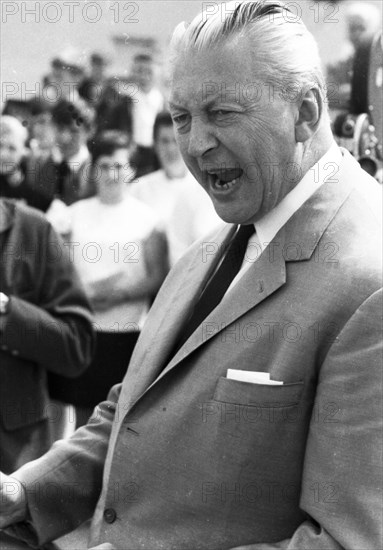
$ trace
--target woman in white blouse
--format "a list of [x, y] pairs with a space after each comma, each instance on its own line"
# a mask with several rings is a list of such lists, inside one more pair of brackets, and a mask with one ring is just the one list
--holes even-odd
[[65, 246], [78, 271], [94, 310], [97, 335], [97, 345], [95, 359], [85, 374], [72, 382], [71, 401], [78, 406], [85, 407], [85, 411], [77, 408], [78, 425], [86, 421], [93, 407], [107, 396], [109, 387], [121, 381], [127, 368], [132, 351], [153, 298], [163, 281], [168, 270], [167, 244], [164, 234], [157, 229], [158, 222], [152, 209], [127, 193], [127, 185], [134, 175], [129, 162], [131, 144], [125, 135], [112, 130], [95, 137], [90, 144], [92, 159], [92, 175], [98, 191], [96, 196], [76, 202], [68, 208], [71, 230], [70, 237]]

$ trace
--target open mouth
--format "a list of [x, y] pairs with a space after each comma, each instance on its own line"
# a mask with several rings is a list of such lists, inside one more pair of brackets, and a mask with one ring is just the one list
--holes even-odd
[[232, 189], [236, 185], [237, 185], [240, 179], [243, 174], [243, 169], [239, 168], [229, 168], [217, 170], [206, 170], [206, 177], [205, 181], [208, 181], [213, 189], [217, 191], [227, 191]]

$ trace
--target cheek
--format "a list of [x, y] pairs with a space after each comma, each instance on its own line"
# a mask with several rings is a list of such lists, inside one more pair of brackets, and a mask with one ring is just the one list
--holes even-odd
[[180, 139], [180, 138], [177, 140], [178, 148], [181, 154], [185, 161], [185, 163], [188, 156], [187, 151], [188, 153], [188, 142], [184, 139]]
[[190, 171], [192, 171], [193, 166], [198, 168], [198, 164], [196, 160], [188, 154], [188, 149], [187, 142], [184, 140], [179, 140], [178, 143], [178, 149], [181, 156]]
[[198, 166], [198, 163], [190, 161], [190, 160], [183, 158], [185, 159], [183, 159], [188, 169], [197, 181], [204, 188], [202, 174]]

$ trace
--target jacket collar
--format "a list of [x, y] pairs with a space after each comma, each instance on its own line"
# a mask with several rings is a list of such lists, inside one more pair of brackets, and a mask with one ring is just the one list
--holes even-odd
[[[322, 185], [289, 220], [255, 262], [216, 308], [205, 320], [200, 330], [196, 330], [166, 365], [167, 360], [175, 343], [180, 328], [186, 321], [194, 304], [210, 275], [216, 267], [220, 254], [208, 256], [205, 263], [201, 261], [203, 253], [201, 247], [197, 247], [185, 269], [185, 277], [179, 279], [178, 289], [173, 288], [170, 299], [162, 302], [161, 318], [156, 315], [150, 316], [142, 338], [137, 349], [129, 372], [131, 393], [129, 401], [132, 405], [154, 384], [179, 364], [190, 354], [203, 345], [237, 319], [269, 297], [286, 282], [286, 263], [290, 261], [309, 261], [327, 227], [351, 192], [353, 188], [350, 182], [355, 175], [355, 168], [359, 164], [347, 153], [344, 157], [337, 181], [331, 180]], [[230, 240], [235, 230], [235, 226], [226, 226], [215, 238], [212, 245], [222, 252]], [[150, 346], [146, 340], [147, 334], [154, 334]]]
[[[161, 372], [167, 370], [169, 366], [164, 370], [167, 361], [172, 352], [180, 331], [187, 320], [206, 283], [220, 258], [225, 247], [230, 241], [236, 229], [235, 225], [226, 226], [211, 238], [200, 240], [200, 246], [196, 246], [193, 253], [182, 261], [182, 273], [177, 278], [177, 286], [172, 282], [168, 293], [166, 280], [164, 287], [160, 292], [162, 299], [154, 304], [135, 348], [127, 374], [129, 378], [129, 386], [133, 391], [130, 402], [134, 401], [147, 388], [153, 383]], [[173, 366], [174, 360], [185, 347], [184, 345], [169, 364]], [[215, 254], [210, 254], [211, 246], [215, 249]], [[177, 265], [174, 269], [178, 269]]]

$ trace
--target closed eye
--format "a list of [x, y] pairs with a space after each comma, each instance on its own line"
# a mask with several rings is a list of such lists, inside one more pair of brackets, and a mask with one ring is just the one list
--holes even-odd
[[212, 121], [214, 121], [219, 124], [219, 123], [224, 124], [231, 124], [238, 113], [235, 111], [227, 109], [218, 109], [210, 111], [210, 112], [209, 118], [210, 117]]
[[179, 114], [177, 115], [173, 115], [172, 118], [175, 123], [181, 123], [185, 121], [187, 117], [187, 115], [185, 114]]
[[213, 111], [212, 110], [212, 114], [217, 117], [220, 118], [227, 116], [232, 115], [236, 112], [234, 111], [222, 109], [218, 109]]

